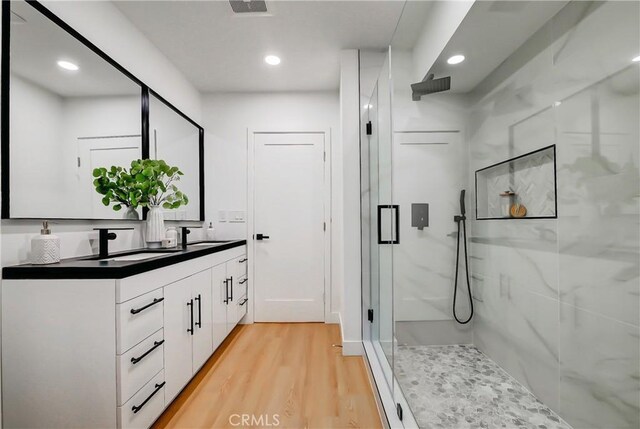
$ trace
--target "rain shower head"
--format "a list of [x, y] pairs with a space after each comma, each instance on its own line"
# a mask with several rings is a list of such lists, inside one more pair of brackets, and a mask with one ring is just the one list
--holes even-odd
[[429, 74], [420, 83], [411, 84], [412, 92], [412, 101], [419, 101], [423, 95], [426, 95], [439, 92], [445, 91], [450, 89], [451, 83], [451, 76], [435, 79], [433, 74]]

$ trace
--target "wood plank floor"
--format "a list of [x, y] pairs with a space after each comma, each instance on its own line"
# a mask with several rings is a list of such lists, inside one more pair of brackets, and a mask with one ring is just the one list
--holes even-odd
[[308, 428], [359, 428], [374, 429], [382, 427], [375, 401], [362, 357], [342, 357], [340, 348], [331, 346], [340, 343], [339, 326], [316, 323], [286, 324], [264, 324], [241, 325], [230, 335], [198, 374], [156, 422], [153, 428], [243, 428], [247, 427]]

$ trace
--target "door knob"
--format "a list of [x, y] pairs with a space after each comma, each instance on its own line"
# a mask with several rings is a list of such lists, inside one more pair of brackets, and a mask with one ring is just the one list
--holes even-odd
[[268, 235], [260, 234], [256, 234], [256, 240], [260, 240], [260, 241], [265, 239], [269, 239], [270, 237]]

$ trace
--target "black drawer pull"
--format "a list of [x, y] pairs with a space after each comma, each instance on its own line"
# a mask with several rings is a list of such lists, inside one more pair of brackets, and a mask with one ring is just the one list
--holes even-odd
[[133, 405], [132, 410], [134, 414], [141, 410], [146, 404], [158, 391], [162, 389], [166, 382], [163, 381], [163, 382], [159, 384], [155, 384], [155, 390], [138, 406]]
[[164, 300], [164, 297], [160, 298], [154, 298], [153, 302], [150, 303], [144, 306], [137, 309], [131, 309], [131, 314], [136, 314]]
[[136, 364], [157, 348], [164, 343], [164, 339], [160, 341], [154, 341], [154, 346], [147, 351], [139, 357], [138, 358], [132, 357], [131, 360], [132, 364]]
[[247, 282], [247, 279], [246, 278], [240, 281], [239, 280], [239, 284], [243, 284]]
[[190, 328], [187, 329], [187, 333], [188, 332], [192, 335], [194, 335], [194, 324], [193, 299], [192, 299], [186, 304], [190, 309]]
[[239, 263], [242, 263], [247, 262], [248, 259], [246, 258], [239, 260]]
[[199, 293], [198, 295], [195, 299], [198, 303], [198, 321], [194, 323], [197, 327], [202, 328], [202, 326], [201, 322], [202, 322], [201, 318], [202, 314], [201, 309], [201, 296]]
[[242, 306], [248, 302], [248, 298], [246, 298], [240, 303], [238, 304], [241, 306]]

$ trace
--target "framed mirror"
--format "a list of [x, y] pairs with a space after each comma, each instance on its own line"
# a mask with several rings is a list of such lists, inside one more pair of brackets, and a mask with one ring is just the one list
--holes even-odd
[[22, 1], [3, 2], [3, 107], [3, 131], [2, 140], [3, 218], [114, 219], [120, 219], [124, 214], [102, 204], [100, 195], [93, 189], [92, 168], [115, 165], [128, 166], [132, 160], [143, 157], [142, 84], [134, 77], [39, 4]]
[[153, 159], [164, 160], [170, 165], [179, 167], [183, 173], [177, 186], [189, 198], [189, 203], [177, 209], [165, 210], [164, 216], [166, 220], [204, 221], [204, 165], [203, 161], [204, 143], [203, 139], [204, 133], [203, 128], [179, 111], [156, 93], [149, 90], [149, 157]]
[[145, 213], [140, 209], [135, 212], [125, 210], [115, 211], [102, 203], [102, 196], [94, 189], [92, 173], [94, 168], [116, 166], [129, 167], [132, 160], [149, 158], [162, 159], [180, 168], [184, 173], [178, 186], [189, 198], [189, 204], [179, 209], [166, 211], [166, 220], [204, 221], [204, 157], [203, 129], [41, 4], [35, 1], [13, 0], [2, 2], [2, 76], [1, 135], [2, 219], [78, 219], [95, 220], [142, 219]]

